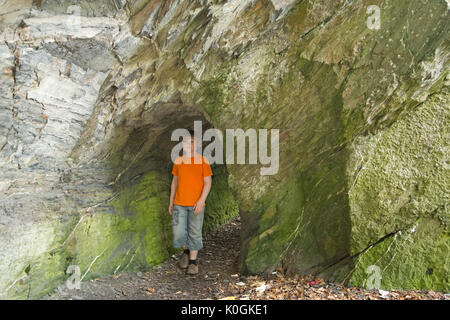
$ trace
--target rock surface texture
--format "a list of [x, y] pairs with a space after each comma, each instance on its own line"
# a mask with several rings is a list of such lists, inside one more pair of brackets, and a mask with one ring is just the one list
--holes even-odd
[[4, 298], [39, 298], [74, 274], [83, 280], [127, 270], [147, 270], [172, 254], [170, 218], [167, 212], [171, 164], [171, 131], [176, 128], [192, 128], [194, 120], [202, 120], [204, 128], [279, 128], [279, 171], [273, 175], [260, 175], [261, 164], [233, 165], [214, 165], [213, 189], [207, 203], [205, 229], [212, 229], [236, 216], [239, 208], [242, 221], [240, 271], [245, 274], [263, 274], [281, 267], [289, 274], [317, 274], [334, 281], [365, 287], [376, 276], [382, 289], [428, 289], [449, 292], [450, 95], [448, 1], [274, 0], [106, 0], [92, 1], [0, 0], [0, 243], [0, 295]]

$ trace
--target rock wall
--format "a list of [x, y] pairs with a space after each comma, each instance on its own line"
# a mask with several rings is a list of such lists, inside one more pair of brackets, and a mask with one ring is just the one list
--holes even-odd
[[[260, 176], [260, 165], [215, 165], [214, 188], [208, 202], [206, 228], [213, 228], [237, 214], [237, 203], [243, 220], [241, 234], [241, 272], [262, 274], [280, 266], [288, 273], [314, 273], [356, 285], [367, 285], [369, 265], [380, 268], [382, 288], [429, 289], [448, 291], [449, 217], [448, 133], [449, 123], [449, 44], [448, 3], [444, 1], [343, 1], [219, 0], [41, 1], [0, 1], [0, 221], [2, 248], [0, 252], [0, 291], [3, 297], [37, 298], [69, 277], [65, 272], [70, 265], [78, 265], [83, 280], [107, 273], [148, 268], [169, 256], [171, 250], [170, 220], [166, 213], [170, 179], [170, 132], [177, 127], [191, 128], [194, 120], [202, 120], [206, 128], [278, 128], [280, 132], [280, 170], [273, 176]], [[380, 29], [370, 28], [370, 4], [380, 8]]]

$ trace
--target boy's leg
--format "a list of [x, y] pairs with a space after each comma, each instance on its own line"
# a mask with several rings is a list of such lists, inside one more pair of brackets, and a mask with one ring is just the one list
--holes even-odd
[[178, 205], [174, 205], [173, 209], [172, 218], [172, 226], [174, 239], [173, 242], [174, 247], [177, 248], [181, 247], [185, 250], [178, 262], [178, 266], [183, 269], [187, 268], [189, 263], [189, 258], [187, 252], [187, 248], [186, 244], [187, 240], [187, 225], [188, 213], [186, 209], [188, 207]]
[[196, 260], [198, 252], [198, 250], [189, 250], [189, 259], [192, 260]]
[[[189, 250], [189, 258], [191, 261], [197, 259], [198, 250], [199, 250], [203, 247], [202, 238], [202, 228], [204, 216], [204, 207], [199, 214], [194, 214], [194, 210], [192, 206], [188, 210], [188, 229], [187, 246]], [[198, 269], [194, 272], [194, 273], [198, 273]], [[189, 273], [189, 268], [188, 271]]]
[[172, 220], [173, 242], [174, 248], [178, 248], [182, 247], [186, 250], [187, 236], [188, 236], [187, 231], [187, 225], [188, 213], [186, 209], [188, 207], [177, 205], [173, 206]]

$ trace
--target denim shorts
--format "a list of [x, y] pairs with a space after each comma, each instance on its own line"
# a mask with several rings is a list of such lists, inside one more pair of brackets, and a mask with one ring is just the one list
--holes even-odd
[[174, 248], [179, 248], [186, 244], [188, 249], [193, 250], [199, 250], [203, 247], [202, 238], [202, 229], [204, 214], [205, 206], [199, 214], [194, 214], [193, 206], [174, 205], [172, 215], [173, 244]]

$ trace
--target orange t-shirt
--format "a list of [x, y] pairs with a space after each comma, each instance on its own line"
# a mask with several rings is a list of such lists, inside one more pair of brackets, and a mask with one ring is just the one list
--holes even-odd
[[198, 154], [195, 156], [199, 162], [201, 156], [201, 163], [196, 164], [194, 157], [190, 157], [190, 163], [184, 163], [189, 161], [189, 158], [184, 156], [180, 156], [175, 160], [172, 171], [173, 175], [177, 176], [177, 187], [174, 202], [174, 204], [186, 206], [192, 206], [197, 202], [201, 195], [204, 183], [203, 178], [208, 176], [212, 176], [212, 170], [206, 158]]

